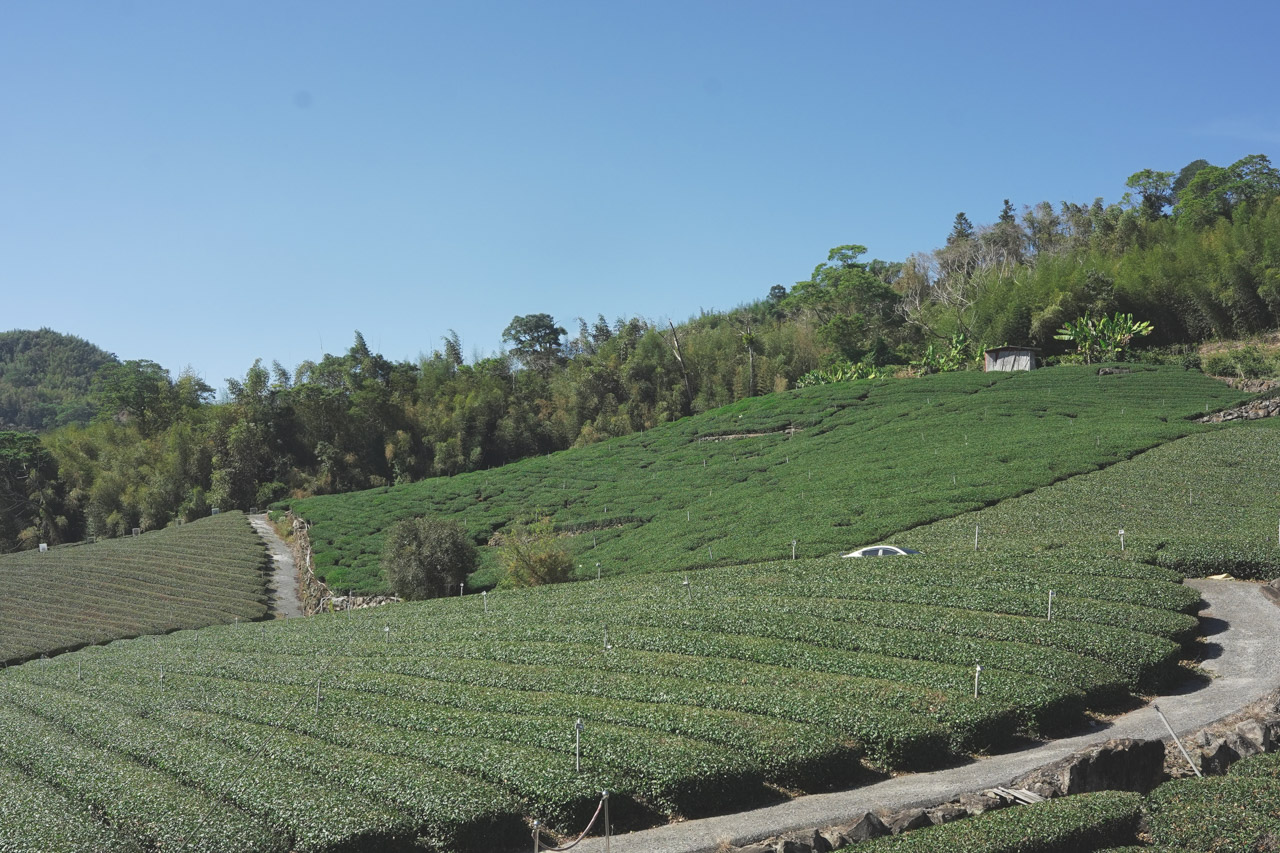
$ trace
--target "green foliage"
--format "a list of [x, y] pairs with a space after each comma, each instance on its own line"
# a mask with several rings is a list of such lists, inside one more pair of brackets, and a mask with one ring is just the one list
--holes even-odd
[[1275, 779], [1232, 775], [1224, 777], [1173, 780], [1162, 785], [1150, 794], [1146, 805], [1148, 834], [1152, 843], [1159, 849], [1206, 851], [1225, 853], [1229, 851], [1261, 851], [1275, 848], [1280, 841], [1280, 784]]
[[955, 850], [970, 853], [1078, 853], [1135, 840], [1141, 812], [1142, 797], [1133, 793], [1108, 791], [1082, 794], [994, 812], [939, 826], [928, 827], [898, 836], [871, 840], [847, 849], [868, 853], [891, 851], [895, 853], [950, 853]]
[[545, 516], [531, 522], [514, 524], [501, 533], [499, 561], [504, 573], [499, 585], [504, 588], [517, 588], [564, 582], [570, 578], [573, 562], [566, 545], [556, 533], [550, 518]]
[[[1074, 478], [975, 513], [939, 522], [912, 533], [913, 540], [929, 550], [972, 548], [975, 524], [980, 528], [982, 549], [1017, 554], [1052, 556], [1055, 561], [1081, 553], [1106, 553], [1118, 558], [1147, 561], [1187, 575], [1205, 575], [1225, 572], [1241, 578], [1271, 579], [1280, 576], [1280, 554], [1276, 546], [1275, 484], [1280, 478], [1280, 462], [1273, 451], [1280, 425], [1271, 418], [1191, 436], [1156, 447], [1129, 461], [1083, 477]], [[1119, 529], [1126, 530], [1125, 552], [1120, 553]]]
[[395, 594], [405, 600], [421, 600], [449, 595], [475, 566], [477, 556], [474, 545], [461, 525], [454, 521], [418, 517], [399, 521], [389, 529], [381, 564], [388, 585]]
[[[597, 561], [605, 574], [682, 570], [789, 556], [793, 538], [800, 556], [842, 553], [899, 531], [972, 510], [1028, 490], [1120, 460], [1164, 441], [1206, 428], [1185, 419], [1243, 398], [1217, 381], [1174, 367], [1141, 367], [1128, 374], [1099, 377], [1094, 369], [1070, 366], [1016, 374], [948, 373], [907, 380], [874, 380], [826, 385], [747, 401], [635, 435], [522, 462], [500, 469], [345, 495], [324, 496], [290, 502], [309, 522], [320, 571], [331, 588], [373, 593], [384, 589], [378, 565], [385, 529], [397, 519], [423, 514], [458, 519], [478, 544], [539, 506], [561, 530], [581, 577], [594, 577]], [[494, 548], [483, 548], [480, 564], [467, 588], [492, 587], [501, 576]]]
[[796, 383], [796, 388], [801, 389], [815, 386], [840, 382], [851, 382], [861, 380], [880, 378], [886, 373], [871, 364], [860, 362], [856, 364], [845, 362], [823, 369], [813, 370], [798, 379]]
[[0, 429], [16, 429], [42, 431], [73, 423], [87, 423], [96, 412], [95, 381], [100, 369], [115, 362], [115, 357], [82, 339], [45, 328], [38, 331], [17, 330], [0, 333]]
[[[1190, 620], [1175, 611], [1189, 605], [1172, 573], [1138, 563], [1111, 573], [1112, 560], [1083, 558], [1052, 566], [927, 555], [894, 563], [832, 558], [713, 569], [682, 575], [641, 575], [460, 597], [263, 625], [230, 625], [112, 644], [0, 671], [0, 768], [10, 755], [47, 784], [69, 785], [90, 804], [107, 778], [137, 779], [144, 761], [159, 802], [179, 789], [217, 798], [222, 812], [207, 831], [267, 831], [297, 849], [334, 850], [357, 841], [395, 845], [419, 832], [445, 850], [481, 850], [519, 835], [523, 817], [535, 816], [563, 830], [580, 828], [602, 786], [611, 790], [615, 819], [648, 822], [661, 815], [697, 816], [760, 803], [775, 785], [809, 791], [856, 781], [864, 767], [920, 768], [1010, 743], [1010, 737], [1078, 724], [1084, 708], [1114, 699], [1138, 678], [1143, 658], [1158, 666]], [[135, 830], [129, 818], [145, 807], [134, 798], [121, 798], [111, 813], [137, 838], [159, 849], [178, 834], [188, 810], [179, 797], [167, 823]], [[574, 772], [572, 723], [584, 720], [582, 774]], [[1052, 623], [1040, 613], [1046, 587], [1060, 591]], [[982, 695], [972, 697], [974, 658], [984, 662]], [[36, 763], [56, 725], [55, 749]], [[81, 760], [104, 770], [75, 774]], [[0, 804], [11, 796], [0, 777]]]
[[1206, 354], [1202, 359], [1202, 369], [1210, 375], [1249, 379], [1269, 378], [1280, 375], [1280, 361], [1274, 353], [1266, 353], [1256, 346], [1247, 345], [1242, 347], [1223, 350]]
[[954, 371], [964, 369], [971, 357], [969, 343], [964, 333], [955, 333], [949, 340], [945, 349], [936, 347], [934, 341], [928, 343], [919, 361], [913, 362], [912, 367], [924, 374]]
[[1228, 770], [1228, 775], [1234, 777], [1270, 779], [1280, 786], [1280, 752], [1273, 752], [1249, 757], [1235, 763]]
[[5, 595], [0, 598], [0, 661], [12, 661], [117, 638], [262, 617], [267, 611], [264, 570], [268, 562], [264, 544], [240, 513], [226, 513], [188, 525], [112, 541], [50, 548], [48, 552], [30, 551], [0, 556], [0, 572], [6, 579]]
[[1078, 357], [1086, 364], [1108, 361], [1127, 361], [1128, 351], [1134, 337], [1145, 336], [1153, 331], [1153, 325], [1146, 321], [1134, 321], [1132, 314], [1117, 313], [1113, 316], [1092, 317], [1088, 313], [1058, 330], [1055, 339], [1069, 341], [1075, 344]]

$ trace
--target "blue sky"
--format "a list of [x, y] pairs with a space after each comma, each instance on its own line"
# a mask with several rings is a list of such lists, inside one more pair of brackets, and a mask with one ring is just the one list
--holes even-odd
[[1006, 196], [1016, 204], [1120, 198], [1126, 177], [1143, 168], [1176, 170], [1200, 156], [1220, 166], [1259, 152], [1280, 161], [1280, 66], [1274, 44], [1280, 5], [1273, 2], [939, 3], [909, 2], [377, 2], [8, 0], [0, 12], [0, 329], [49, 327], [84, 337], [123, 358], [149, 358], [176, 372], [188, 365], [217, 387], [259, 358], [288, 366], [350, 347], [355, 329], [388, 358], [414, 360], [454, 328], [469, 355], [494, 352], [512, 316], [546, 311], [572, 331], [576, 315], [682, 320], [704, 309], [728, 309], [805, 278], [833, 246], [860, 242], [871, 256], [894, 260], [941, 245], [958, 210], [980, 224], [994, 221]]

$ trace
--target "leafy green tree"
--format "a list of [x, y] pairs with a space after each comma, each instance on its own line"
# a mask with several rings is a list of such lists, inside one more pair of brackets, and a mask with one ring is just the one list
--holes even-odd
[[513, 525], [502, 534], [499, 560], [505, 572], [500, 587], [526, 587], [563, 582], [569, 579], [572, 567], [572, 559], [563, 541], [556, 533], [549, 517], [542, 517], [534, 521]]
[[566, 329], [556, 325], [551, 315], [540, 313], [514, 317], [503, 332], [503, 341], [512, 344], [512, 352], [524, 366], [544, 374], [560, 363], [562, 355], [562, 339], [566, 334]]
[[103, 411], [106, 416], [135, 422], [143, 435], [148, 436], [166, 427], [170, 421], [171, 380], [168, 371], [155, 362], [143, 359], [105, 365], [99, 373]]
[[463, 527], [456, 522], [425, 517], [398, 520], [389, 530], [381, 561], [382, 570], [389, 587], [404, 600], [418, 600], [446, 596], [457, 590], [477, 561], [476, 549]]
[[1145, 169], [1130, 176], [1126, 182], [1126, 187], [1137, 192], [1140, 197], [1140, 214], [1143, 221], [1153, 222], [1164, 216], [1164, 209], [1174, 202], [1173, 188], [1175, 176], [1173, 172]]
[[1197, 170], [1179, 195], [1175, 215], [1183, 225], [1195, 228], [1206, 228], [1219, 218], [1230, 219], [1238, 206], [1272, 199], [1280, 193], [1280, 173], [1265, 155], [1258, 154], [1248, 156], [1225, 168], [1207, 165]]

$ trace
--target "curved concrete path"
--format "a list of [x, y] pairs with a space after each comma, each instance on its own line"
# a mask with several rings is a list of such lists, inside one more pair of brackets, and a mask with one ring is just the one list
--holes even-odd
[[[777, 835], [851, 822], [869, 810], [930, 807], [964, 794], [1006, 784], [1040, 767], [1111, 738], [1167, 738], [1167, 731], [1150, 705], [1124, 715], [1083, 735], [1047, 742], [1028, 749], [993, 756], [947, 770], [902, 776], [843, 792], [805, 796], [784, 803], [747, 812], [673, 824], [612, 838], [610, 853], [716, 853], [726, 843], [741, 846]], [[1209, 607], [1200, 613], [1206, 648], [1202, 667], [1215, 677], [1207, 685], [1190, 685], [1186, 690], [1156, 700], [1179, 735], [1194, 731], [1233, 713], [1280, 686], [1280, 609], [1265, 598], [1257, 584], [1233, 581], [1192, 580], [1187, 583], [1200, 590]], [[605, 850], [603, 839], [584, 841], [576, 850], [593, 853]]]
[[274, 568], [271, 579], [267, 586], [271, 611], [275, 618], [287, 618], [300, 617], [305, 615], [299, 595], [299, 583], [294, 560], [290, 549], [268, 521], [265, 514], [249, 515], [250, 523], [268, 546], [272, 557]]

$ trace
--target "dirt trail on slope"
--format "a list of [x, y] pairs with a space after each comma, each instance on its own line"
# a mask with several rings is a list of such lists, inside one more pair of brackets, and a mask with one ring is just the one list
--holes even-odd
[[[963, 794], [1006, 785], [1035, 769], [1112, 738], [1167, 738], [1167, 733], [1154, 710], [1147, 706], [1122, 716], [1083, 735], [1053, 741], [1023, 750], [997, 755], [943, 771], [907, 775], [847, 791], [806, 796], [774, 806], [735, 814], [674, 824], [612, 838], [611, 853], [714, 853], [726, 843], [741, 846], [777, 835], [851, 822], [867, 811], [883, 808], [893, 810], [936, 805]], [[1260, 584], [1199, 579], [1187, 582], [1200, 591], [1208, 606], [1200, 615], [1206, 640], [1202, 668], [1214, 677], [1206, 685], [1190, 684], [1183, 690], [1158, 699], [1158, 703], [1179, 735], [1190, 733], [1233, 713], [1280, 686], [1280, 610], [1262, 594]], [[584, 853], [599, 853], [605, 849], [602, 839], [591, 839], [576, 848]]]
[[250, 521], [255, 530], [266, 542], [271, 553], [274, 569], [267, 586], [271, 611], [275, 618], [291, 618], [305, 616], [299, 593], [299, 582], [294, 560], [290, 549], [268, 521], [265, 514], [249, 515]]

